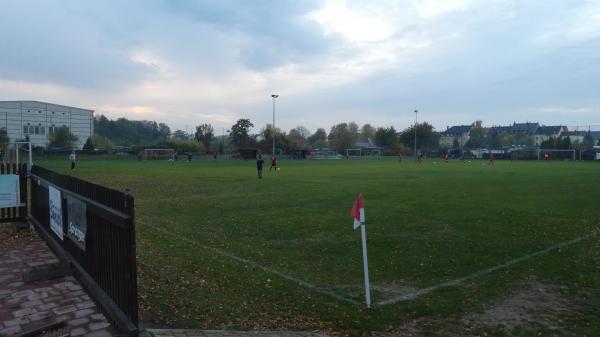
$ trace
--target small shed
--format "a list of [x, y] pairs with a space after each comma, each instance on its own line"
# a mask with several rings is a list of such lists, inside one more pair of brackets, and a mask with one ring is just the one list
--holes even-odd
[[308, 150], [306, 149], [295, 149], [291, 150], [291, 158], [294, 160], [306, 159], [308, 154]]

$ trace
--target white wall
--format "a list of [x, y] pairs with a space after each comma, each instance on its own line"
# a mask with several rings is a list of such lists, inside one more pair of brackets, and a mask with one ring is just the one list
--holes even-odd
[[[79, 138], [75, 148], [81, 149], [85, 143], [87, 139], [93, 135], [93, 111], [90, 110], [34, 101], [12, 101], [8, 102], [0, 102], [0, 127], [6, 127], [10, 141], [14, 141], [20, 139], [24, 139], [28, 134], [34, 146], [47, 146], [50, 127], [56, 127], [67, 126], [73, 134]], [[27, 127], [27, 133], [23, 128]]]

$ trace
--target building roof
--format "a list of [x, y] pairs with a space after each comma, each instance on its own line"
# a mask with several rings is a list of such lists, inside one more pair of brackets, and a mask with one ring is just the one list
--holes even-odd
[[528, 122], [526, 123], [513, 123], [512, 127], [511, 128], [511, 132], [520, 133], [529, 133], [531, 134], [536, 133], [537, 129], [540, 127], [539, 123], [535, 122], [535, 123]]
[[95, 110], [84, 108], [82, 108], [71, 106], [46, 102], [31, 100], [21, 100], [19, 101], [0, 101], [0, 104], [5, 103], [21, 104], [25, 103], [25, 104], [33, 106], [46, 105], [46, 107], [49, 105], [55, 107], [57, 107], [73, 109], [85, 110], [93, 113], [94, 111]]
[[355, 143], [355, 147], [360, 148], [377, 148], [377, 146], [370, 142], [362, 142], [358, 141]]
[[590, 133], [591, 137], [595, 140], [600, 140], [600, 131], [590, 131]]
[[541, 126], [537, 129], [536, 133], [540, 135], [545, 135], [550, 136], [559, 134], [564, 127], [562, 126]]
[[472, 125], [460, 125], [456, 126], [448, 127], [445, 131], [441, 133], [442, 135], [449, 134], [462, 134], [469, 133], [472, 127]]
[[507, 133], [511, 131], [512, 129], [512, 127], [508, 126], [494, 126], [489, 128], [489, 132], [503, 133]]
[[563, 136], [582, 136], [582, 137], [586, 135], [587, 131], [567, 131], [562, 133]]

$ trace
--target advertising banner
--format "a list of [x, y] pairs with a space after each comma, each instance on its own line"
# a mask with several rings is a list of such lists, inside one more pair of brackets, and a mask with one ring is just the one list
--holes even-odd
[[62, 210], [61, 191], [52, 186], [50, 184], [48, 188], [49, 194], [49, 201], [50, 223], [50, 227], [53, 232], [62, 240], [64, 240], [62, 214]]
[[72, 241], [81, 249], [85, 251], [86, 247], [87, 220], [86, 215], [86, 205], [81, 200], [67, 196], [67, 211], [68, 219], [67, 234], [68, 238]]
[[20, 189], [19, 176], [14, 174], [9, 174], [5, 175], [0, 175], [0, 208], [20, 207]]

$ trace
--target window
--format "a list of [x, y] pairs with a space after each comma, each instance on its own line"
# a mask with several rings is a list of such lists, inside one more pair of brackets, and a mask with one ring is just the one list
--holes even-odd
[[45, 135], [45, 128], [46, 127], [42, 126], [40, 128], [40, 134]]
[[27, 134], [28, 132], [28, 126], [23, 126], [23, 133]]
[[30, 134], [34, 134], [35, 130], [34, 126], [29, 126], [29, 132]]
[[35, 134], [40, 134], [40, 127], [39, 126], [35, 126]]
[[49, 131], [48, 131], [50, 135], [53, 135], [54, 133], [54, 126], [50, 126], [49, 129]]

